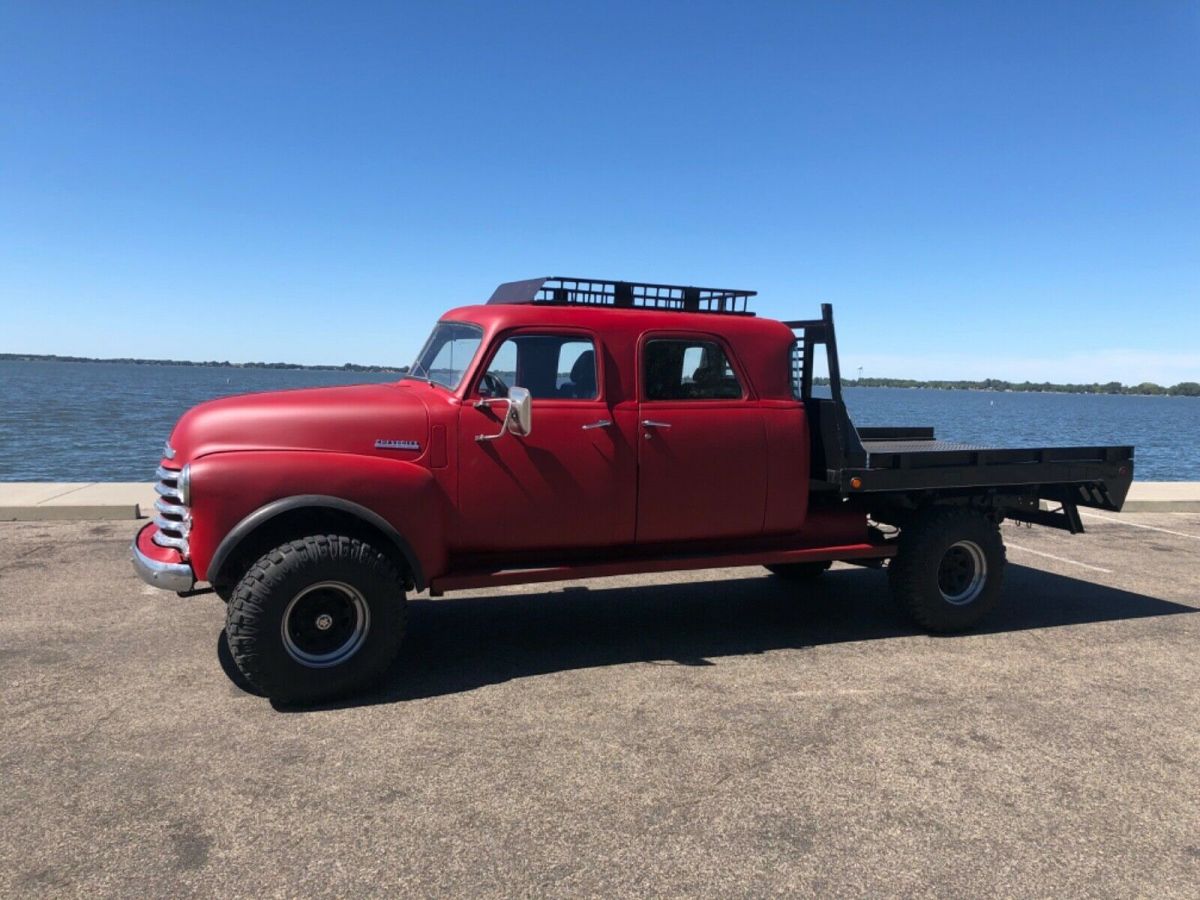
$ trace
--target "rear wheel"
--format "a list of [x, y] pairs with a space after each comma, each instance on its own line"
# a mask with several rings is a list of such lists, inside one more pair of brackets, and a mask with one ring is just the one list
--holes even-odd
[[404, 581], [392, 561], [371, 545], [347, 536], [319, 535], [288, 542], [266, 553], [250, 568], [234, 590], [227, 608], [226, 631], [230, 652], [239, 670], [254, 686], [273, 699], [290, 703], [313, 703], [364, 688], [384, 673], [398, 652], [405, 621]]
[[819, 562], [779, 564], [764, 566], [767, 570], [778, 577], [791, 581], [811, 581], [816, 579], [831, 567], [833, 561], [823, 561]]
[[893, 596], [924, 628], [936, 632], [951, 632], [969, 629], [993, 608], [999, 600], [1005, 557], [1005, 550], [997, 523], [980, 513], [968, 510], [934, 509], [919, 517], [901, 531], [899, 553], [888, 565], [889, 580]]

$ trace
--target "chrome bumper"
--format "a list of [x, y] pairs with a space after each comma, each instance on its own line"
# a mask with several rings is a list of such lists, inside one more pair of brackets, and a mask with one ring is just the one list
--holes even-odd
[[189, 563], [165, 563], [149, 558], [138, 548], [136, 535], [131, 547], [131, 556], [133, 567], [141, 579], [153, 587], [176, 592], [186, 592], [192, 590], [196, 579]]

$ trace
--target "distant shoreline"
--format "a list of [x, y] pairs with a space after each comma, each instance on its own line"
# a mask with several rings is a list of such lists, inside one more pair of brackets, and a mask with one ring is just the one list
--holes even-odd
[[[1046, 393], [1200, 397], [1200, 382], [1183, 382], [1169, 387], [1147, 382], [1134, 385], [1126, 385], [1116, 382], [1083, 384], [1038, 382], [1013, 382], [995, 379], [977, 381], [959, 380], [922, 380], [887, 378], [842, 379], [843, 387], [868, 387], [910, 389], [985, 391], [999, 393]], [[237, 363], [226, 361], [194, 361], [136, 358], [98, 358], [42, 354], [0, 353], [0, 361], [90, 363], [102, 363], [157, 366], [281, 370], [329, 371], [406, 374], [409, 366], [388, 366], [347, 363], [340, 365], [310, 365], [281, 362], [259, 362]], [[815, 384], [828, 385], [828, 378], [814, 378]]]
[[[842, 379], [842, 387], [870, 387], [904, 389], [953, 390], [981, 391], [997, 393], [1047, 393], [1125, 395], [1130, 396], [1173, 396], [1200, 397], [1200, 382], [1184, 382], [1168, 387], [1146, 382], [1135, 385], [1124, 385], [1118, 382], [1083, 384], [1061, 384], [1045, 382], [1011, 382], [994, 379], [980, 381], [938, 380], [926, 381], [885, 378], [865, 378], [861, 379]], [[814, 383], [828, 385], [828, 378], [815, 378]]]
[[365, 365], [349, 363], [338, 365], [327, 364], [311, 365], [281, 362], [259, 362], [237, 363], [226, 361], [194, 361], [138, 358], [98, 358], [44, 354], [0, 353], [0, 361], [90, 363], [120, 364], [154, 366], [250, 369], [332, 371], [405, 374], [408, 370], [408, 366]]

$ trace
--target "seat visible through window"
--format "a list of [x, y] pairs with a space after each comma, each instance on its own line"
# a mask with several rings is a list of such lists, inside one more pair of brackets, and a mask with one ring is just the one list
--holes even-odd
[[519, 386], [528, 389], [533, 399], [594, 399], [599, 395], [594, 344], [590, 338], [573, 335], [551, 334], [518, 334], [504, 341], [492, 356], [485, 374], [481, 377], [477, 390], [481, 396], [506, 396], [509, 388]]
[[695, 400], [736, 399], [744, 396], [744, 391], [722, 347], [716, 342], [681, 339], [655, 339], [647, 342], [644, 353], [645, 396], [647, 400]]

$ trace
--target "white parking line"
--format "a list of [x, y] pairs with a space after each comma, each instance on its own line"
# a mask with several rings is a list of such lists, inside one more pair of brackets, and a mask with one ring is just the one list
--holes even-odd
[[1200, 536], [1176, 531], [1159, 527], [1123, 521], [1119, 519], [1087, 512], [1081, 510], [1080, 515], [1088, 517], [1116, 523], [1122, 525], [1156, 531], [1189, 538], [1196, 540], [1200, 540]]
[[1006, 541], [1005, 543], [1007, 548], [1015, 549], [1061, 562], [1081, 567], [1087, 569], [1107, 574], [1111, 574], [1111, 570], [1065, 558], [1011, 543]]

